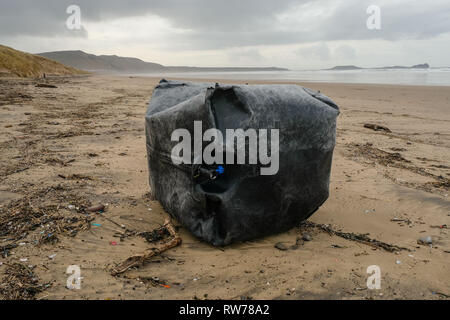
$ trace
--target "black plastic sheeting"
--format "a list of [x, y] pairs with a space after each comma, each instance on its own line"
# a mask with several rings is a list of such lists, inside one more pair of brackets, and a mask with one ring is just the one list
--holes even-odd
[[[336, 120], [340, 111], [335, 103], [320, 93], [295, 85], [226, 85], [162, 80], [155, 89], [146, 114], [146, 132], [150, 187], [153, 195], [171, 215], [196, 236], [216, 246], [222, 246], [238, 241], [249, 240], [286, 231], [310, 217], [328, 198], [330, 173], [336, 137]], [[202, 121], [202, 131], [215, 127], [225, 135], [227, 129], [268, 129], [269, 155], [271, 151], [270, 136], [271, 129], [279, 129], [279, 168], [275, 175], [261, 175], [261, 168], [270, 166], [261, 164], [224, 164], [222, 173], [218, 165], [196, 164], [175, 164], [171, 157], [173, 147], [179, 143], [171, 140], [173, 130], [183, 128], [189, 130], [194, 145], [194, 121]], [[202, 142], [203, 149], [210, 142]]]

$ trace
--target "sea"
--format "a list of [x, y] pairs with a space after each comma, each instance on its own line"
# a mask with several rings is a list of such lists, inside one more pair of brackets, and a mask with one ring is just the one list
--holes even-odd
[[293, 81], [304, 82], [348, 83], [406, 85], [429, 86], [450, 86], [450, 68], [431, 68], [427, 69], [370, 69], [348, 70], [339, 71], [333, 70], [311, 70], [307, 71], [303, 70], [278, 71], [258, 72], [194, 72], [172, 73], [159, 73], [145, 74], [145, 76], [154, 77], [169, 78], [209, 79], [214, 80], [250, 80], [277, 82]]

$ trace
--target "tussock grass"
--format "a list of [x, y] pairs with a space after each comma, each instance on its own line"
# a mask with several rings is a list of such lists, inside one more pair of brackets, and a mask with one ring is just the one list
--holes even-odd
[[70, 67], [64, 65], [55, 61], [39, 56], [15, 50], [5, 46], [0, 45], [0, 75], [6, 75], [22, 77], [42, 77], [44, 73], [48, 75], [64, 75], [87, 74], [87, 72]]

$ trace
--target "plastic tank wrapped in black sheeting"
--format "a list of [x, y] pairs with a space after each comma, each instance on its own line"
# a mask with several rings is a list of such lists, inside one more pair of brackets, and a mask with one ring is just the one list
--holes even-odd
[[[309, 217], [328, 199], [331, 164], [336, 137], [336, 120], [339, 114], [338, 106], [323, 94], [295, 85], [226, 85], [162, 80], [155, 89], [146, 114], [146, 134], [150, 184], [152, 194], [172, 216], [196, 236], [216, 246], [226, 245], [233, 242], [254, 239], [288, 230]], [[223, 151], [225, 163], [206, 163], [196, 147], [205, 150], [212, 141], [219, 143], [218, 137], [206, 139], [198, 132], [199, 124], [203, 133], [212, 128], [223, 134], [223, 144], [210, 154], [217, 157], [219, 148]], [[174, 156], [174, 147], [183, 139], [175, 140], [173, 134], [178, 129], [184, 129], [183, 133], [188, 133], [190, 148], [178, 153], [179, 157]], [[244, 145], [239, 145], [237, 138], [234, 146], [226, 140], [227, 128], [246, 133]], [[249, 154], [253, 143], [251, 131], [256, 132], [258, 151], [256, 155]], [[268, 164], [260, 154], [265, 148], [273, 163]], [[245, 152], [244, 164], [237, 159], [240, 152]], [[191, 163], [179, 160], [191, 158]], [[265, 132], [267, 139], [260, 138]], [[274, 163], [278, 153], [278, 164]]]

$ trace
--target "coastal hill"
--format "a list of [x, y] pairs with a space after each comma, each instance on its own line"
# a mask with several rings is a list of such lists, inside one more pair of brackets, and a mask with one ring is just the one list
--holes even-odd
[[0, 76], [38, 77], [40, 77], [44, 74], [51, 75], [70, 75], [87, 73], [76, 69], [75, 68], [66, 66], [58, 62], [39, 56], [19, 51], [6, 46], [0, 45]]
[[271, 67], [265, 68], [246, 68], [232, 67], [228, 68], [212, 67], [198, 67], [176, 66], [164, 66], [160, 64], [145, 61], [135, 58], [121, 57], [114, 55], [99, 55], [89, 54], [78, 50], [76, 51], [63, 51], [40, 53], [39, 55], [79, 69], [96, 72], [121, 73], [147, 73], [170, 72], [225, 72], [248, 71], [287, 71], [287, 69]]
[[164, 70], [164, 66], [154, 63], [145, 62], [139, 59], [135, 58], [120, 57], [113, 55], [104, 55], [98, 56], [80, 51], [59, 51], [55, 52], [40, 53], [39, 55], [79, 69], [90, 71], [119, 72], [152, 72]]
[[427, 63], [423, 63], [425, 64], [420, 64], [409, 67], [405, 66], [393, 66], [374, 68], [366, 68], [358, 67], [353, 65], [341, 66], [336, 66], [332, 68], [325, 70], [337, 71], [358, 70], [363, 70], [361, 69], [370, 70], [391, 69], [426, 69], [430, 68], [429, 64]]

